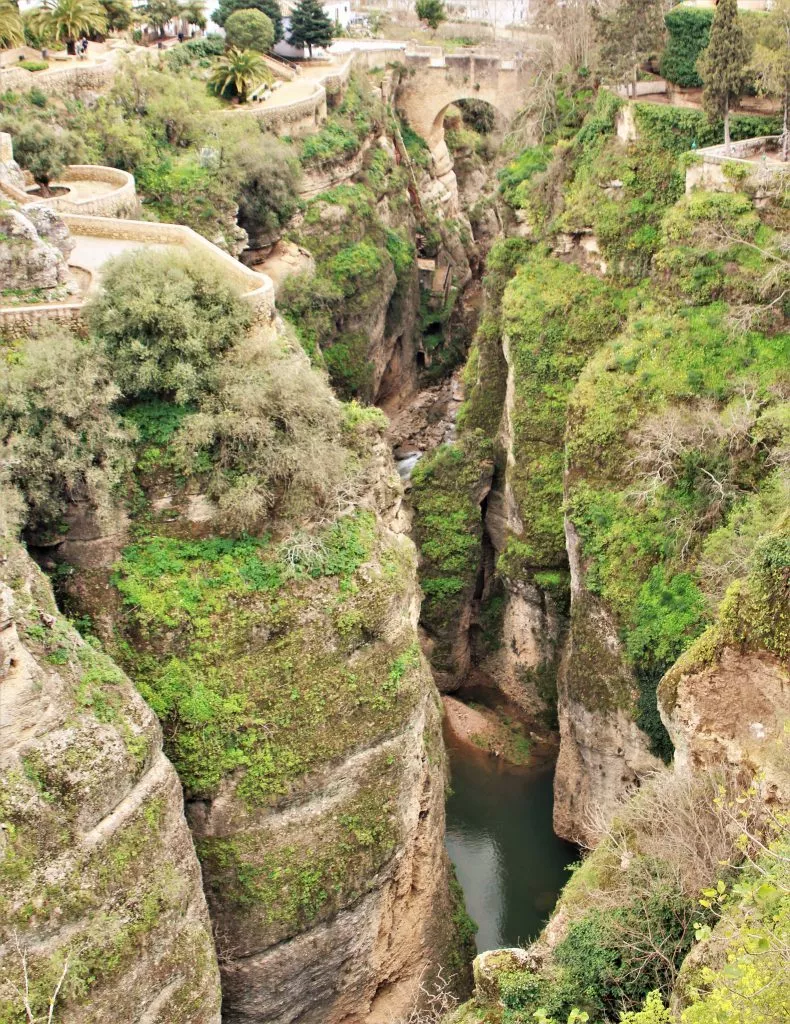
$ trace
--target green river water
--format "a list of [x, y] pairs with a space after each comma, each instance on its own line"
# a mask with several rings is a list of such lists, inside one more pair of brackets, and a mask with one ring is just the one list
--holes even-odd
[[545, 923], [568, 876], [567, 866], [580, 858], [576, 847], [556, 837], [552, 830], [553, 764], [524, 768], [509, 766], [448, 736], [452, 793], [447, 803], [446, 845], [465, 895], [467, 909], [478, 925], [477, 942], [478, 953], [496, 947], [520, 945], [535, 938]]

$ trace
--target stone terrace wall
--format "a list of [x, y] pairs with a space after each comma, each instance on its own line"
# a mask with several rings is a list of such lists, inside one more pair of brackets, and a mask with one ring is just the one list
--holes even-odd
[[[755, 197], [758, 201], [782, 185], [782, 178], [790, 184], [790, 169], [775, 152], [779, 144], [779, 135], [753, 138], [731, 143], [730, 154], [727, 153], [724, 144], [704, 148], [697, 151], [698, 161], [687, 168], [685, 183], [686, 194], [696, 188], [705, 188], [720, 192], [735, 191], [745, 186], [755, 191]], [[742, 168], [747, 174], [741, 182], [727, 175], [728, 166]]]
[[[61, 217], [72, 235], [125, 240], [162, 246], [177, 246], [212, 263], [240, 289], [241, 297], [251, 305], [257, 318], [270, 320], [275, 311], [273, 283], [269, 277], [251, 270], [189, 228], [181, 225], [127, 220], [63, 213]], [[0, 333], [15, 331], [23, 333], [31, 329], [37, 323], [47, 320], [73, 324], [81, 319], [84, 300], [76, 302], [0, 307]]]
[[98, 181], [111, 184], [115, 186], [112, 192], [83, 199], [74, 199], [67, 195], [42, 201], [61, 213], [70, 213], [111, 218], [131, 214], [137, 209], [137, 201], [134, 177], [129, 173], [119, 169], [96, 165], [69, 165], [63, 176], [65, 180], [86, 181]]
[[28, 92], [35, 87], [48, 95], [62, 97], [79, 98], [83, 93], [98, 92], [110, 84], [115, 72], [115, 65], [109, 61], [102, 64], [81, 66], [77, 65], [61, 68], [51, 68], [46, 71], [32, 72], [17, 66], [0, 69], [0, 91]]

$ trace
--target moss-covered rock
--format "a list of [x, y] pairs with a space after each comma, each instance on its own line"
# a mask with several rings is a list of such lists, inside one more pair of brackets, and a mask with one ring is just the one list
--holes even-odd
[[48, 583], [18, 546], [4, 542], [1, 589], [0, 680], [3, 707], [0, 806], [3, 841], [0, 847], [0, 1020], [7, 1024], [28, 1020], [20, 997], [25, 963], [28, 970], [32, 1013], [45, 1013], [60, 981], [55, 1013], [74, 1022], [133, 1021], [144, 1011], [152, 1022], [219, 1022], [220, 995], [218, 971], [197, 861], [183, 814], [182, 794], [175, 772], [162, 753], [159, 724], [124, 675], [108, 658], [82, 639], [57, 612]]

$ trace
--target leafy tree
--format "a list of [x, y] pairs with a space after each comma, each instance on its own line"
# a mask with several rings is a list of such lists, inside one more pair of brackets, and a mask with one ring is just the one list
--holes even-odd
[[201, 30], [205, 30], [207, 23], [204, 3], [200, 0], [188, 0], [180, 5], [179, 12], [179, 17], [183, 19], [187, 24], [196, 26]]
[[179, 5], [177, 0], [149, 0], [140, 11], [141, 20], [157, 30], [160, 37], [164, 37], [166, 25], [179, 15]]
[[127, 29], [131, 26], [133, 19], [133, 14], [130, 0], [100, 0], [101, 5], [104, 10], [106, 19], [106, 26], [108, 31], [123, 31]]
[[638, 72], [641, 64], [652, 54], [661, 49], [664, 33], [663, 10], [660, 0], [624, 0], [610, 14], [601, 17], [598, 30], [601, 47], [600, 57], [603, 69], [617, 82], [631, 81], [631, 96], [636, 97]]
[[0, 48], [7, 48], [21, 45], [24, 41], [23, 23], [17, 6], [14, 0], [0, 0]]
[[271, 234], [284, 225], [296, 211], [300, 164], [290, 147], [269, 133], [259, 132], [257, 123], [249, 123], [247, 118], [223, 118], [215, 144], [220, 154], [219, 175], [230, 195], [238, 196], [238, 223], [247, 232], [252, 247], [265, 244]]
[[215, 10], [212, 16], [213, 20], [220, 26], [224, 26], [227, 19], [236, 9], [256, 9], [267, 15], [273, 23], [276, 42], [283, 38], [282, 12], [278, 0], [220, 0], [219, 6]]
[[66, 165], [77, 161], [81, 154], [80, 144], [74, 135], [65, 130], [45, 124], [26, 121], [12, 127], [14, 154], [20, 165], [29, 171], [38, 185], [43, 196], [49, 196], [51, 182], [61, 175]]
[[190, 401], [213, 387], [218, 355], [228, 349], [242, 336], [250, 322], [250, 311], [245, 302], [210, 268], [190, 256], [136, 251], [114, 258], [105, 265], [102, 293], [88, 308], [89, 324], [96, 337], [103, 343], [116, 381], [126, 397], [168, 397], [179, 403]]
[[790, 149], [790, 0], [774, 0], [774, 4], [770, 12], [760, 19], [760, 29], [752, 63], [752, 70], [755, 74], [760, 91], [777, 98], [783, 103], [782, 159], [787, 161]]
[[61, 328], [49, 328], [28, 339], [15, 353], [14, 359], [0, 360], [0, 472], [24, 497], [26, 526], [35, 532], [57, 529], [70, 499], [86, 499], [99, 508], [109, 507], [111, 489], [116, 485], [129, 461], [128, 437], [111, 408], [120, 395], [111, 378], [106, 360], [95, 342], [81, 340]]
[[719, 0], [715, 12], [708, 46], [699, 59], [698, 68], [704, 84], [703, 101], [706, 112], [711, 120], [721, 118], [724, 122], [724, 137], [726, 152], [730, 152], [730, 108], [738, 101], [748, 80], [749, 46], [738, 17], [737, 0]]
[[302, 47], [306, 45], [311, 59], [313, 54], [313, 46], [325, 47], [331, 44], [334, 34], [334, 27], [332, 21], [325, 13], [319, 0], [299, 0], [291, 15], [291, 30], [288, 41], [295, 47]]
[[226, 40], [228, 47], [244, 51], [248, 50], [264, 53], [271, 49], [274, 42], [274, 27], [269, 17], [260, 11], [252, 8], [246, 9], [242, 8], [235, 11], [228, 17], [225, 23]]
[[49, 31], [56, 41], [65, 43], [69, 54], [76, 54], [76, 42], [81, 36], [104, 32], [107, 27], [107, 19], [104, 8], [97, 0], [58, 0], [54, 4], [49, 0], [35, 10], [31, 16], [31, 23], [43, 31]]
[[447, 19], [446, 9], [442, 0], [417, 0], [415, 7], [417, 17], [428, 25], [434, 32], [438, 27], [438, 25]]
[[250, 93], [260, 85], [271, 79], [271, 73], [261, 56], [256, 51], [231, 49], [219, 59], [209, 81], [210, 87], [220, 96], [237, 96], [242, 103], [246, 101]]
[[211, 18], [223, 28], [227, 19], [234, 11], [241, 9], [256, 9], [267, 15], [272, 22], [275, 34], [275, 43], [283, 38], [282, 12], [278, 0], [221, 0], [219, 5], [214, 11]]

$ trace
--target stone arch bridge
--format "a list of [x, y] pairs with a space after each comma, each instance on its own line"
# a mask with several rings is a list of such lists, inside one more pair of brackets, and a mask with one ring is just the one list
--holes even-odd
[[506, 121], [510, 121], [523, 105], [527, 87], [534, 74], [528, 61], [521, 59], [504, 59], [500, 56], [473, 53], [444, 54], [439, 47], [431, 47], [425, 52], [407, 52], [403, 59], [410, 73], [402, 77], [398, 94], [398, 106], [405, 115], [410, 126], [427, 141], [436, 161], [439, 174], [451, 168], [444, 140], [443, 120], [446, 107], [460, 99], [476, 99], [488, 102]]

